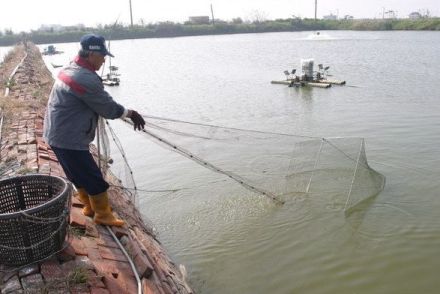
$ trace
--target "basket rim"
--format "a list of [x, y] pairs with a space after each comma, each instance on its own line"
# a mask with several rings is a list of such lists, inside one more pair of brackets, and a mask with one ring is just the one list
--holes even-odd
[[10, 219], [16, 216], [24, 215], [22, 214], [25, 213], [29, 214], [40, 210], [43, 205], [47, 205], [52, 203], [54, 202], [69, 189], [70, 184], [64, 178], [57, 176], [38, 174], [27, 174], [29, 175], [11, 177], [4, 179], [0, 180], [0, 184], [5, 181], [8, 181], [16, 179], [29, 178], [33, 177], [50, 178], [55, 178], [65, 183], [64, 189], [57, 196], [46, 202], [42, 204], [35, 206], [31, 208], [15, 212], [7, 213], [0, 213], [0, 220], [5, 219]]

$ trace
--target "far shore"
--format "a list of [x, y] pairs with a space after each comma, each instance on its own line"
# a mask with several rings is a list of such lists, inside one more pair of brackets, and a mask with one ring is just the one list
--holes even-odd
[[315, 31], [336, 30], [375, 31], [409, 30], [414, 31], [440, 31], [440, 17], [433, 17], [431, 18], [407, 19], [363, 19], [359, 20], [351, 19], [330, 20], [298, 19], [283, 19], [247, 22], [243, 22], [239, 17], [230, 22], [217, 20], [214, 24], [203, 24], [163, 22], [153, 24], [135, 25], [132, 27], [119, 24], [107, 25], [96, 27], [73, 27], [65, 28], [61, 31], [43, 31], [37, 30], [29, 32], [14, 33], [10, 30], [0, 31], [0, 46], [10, 46], [23, 41], [31, 41], [36, 44], [46, 44], [76, 42], [86, 33], [92, 32], [102, 35], [111, 40], [136, 39], [212, 35], [281, 32]]

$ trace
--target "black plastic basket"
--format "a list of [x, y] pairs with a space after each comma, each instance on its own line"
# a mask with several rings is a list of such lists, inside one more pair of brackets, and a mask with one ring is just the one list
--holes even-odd
[[8, 266], [17, 266], [32, 263], [43, 259], [53, 254], [61, 249], [64, 243], [69, 216], [69, 211], [72, 188], [63, 178], [44, 175], [29, 175], [0, 180], [0, 264]]

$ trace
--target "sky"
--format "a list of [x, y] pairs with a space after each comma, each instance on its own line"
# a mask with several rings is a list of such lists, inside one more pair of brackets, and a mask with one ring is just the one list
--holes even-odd
[[[141, 19], [146, 23], [153, 23], [161, 21], [167, 21], [182, 22], [187, 20], [189, 16], [210, 15], [210, 5], [213, 5], [215, 19], [229, 20], [239, 17], [245, 20], [253, 20], [257, 15], [266, 19], [287, 18], [294, 16], [314, 18], [314, 0], [148, 0], [131, 0], [133, 9], [133, 23], [140, 23]], [[81, 23], [87, 26], [95, 26], [99, 24], [113, 24], [119, 16], [119, 21], [126, 24], [130, 24], [129, 0], [78, 0], [72, 1], [36, 0], [3, 0], [0, 10], [0, 30], [11, 29], [15, 32], [26, 31], [37, 29], [43, 24], [75, 25]], [[420, 10], [424, 11], [429, 10], [432, 16], [440, 16], [440, 0], [318, 0], [318, 18], [331, 13], [340, 16], [351, 15], [357, 18], [381, 18], [383, 11], [394, 10], [398, 17], [406, 17], [409, 13]]]

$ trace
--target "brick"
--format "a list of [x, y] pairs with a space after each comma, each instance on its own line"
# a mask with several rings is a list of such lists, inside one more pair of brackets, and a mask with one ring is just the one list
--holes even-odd
[[86, 216], [83, 215], [81, 209], [77, 207], [73, 207], [72, 205], [70, 213], [70, 225], [78, 227], [85, 228], [86, 224]]
[[22, 290], [22, 288], [19, 280], [17, 275], [15, 275], [11, 278], [2, 286], [1, 291], [2, 294], [17, 293], [17, 291]]
[[100, 255], [101, 253], [102, 258], [111, 260], [120, 261], [127, 261], [127, 259], [120, 249], [112, 248], [108, 248], [100, 246], [98, 247]]
[[97, 238], [101, 237], [100, 236], [100, 235], [97, 228], [96, 224], [89, 218], [86, 218], [86, 225], [85, 223], [86, 231], [86, 235], [89, 236]]
[[89, 259], [93, 261], [97, 260], [101, 260], [102, 258], [100, 253], [98, 249], [92, 248], [88, 248], [87, 251], [87, 255]]
[[102, 276], [98, 275], [94, 272], [92, 271], [88, 271], [88, 276], [87, 283], [90, 287], [91, 288], [105, 288], [105, 286], [102, 280], [103, 278]]
[[144, 254], [140, 254], [136, 256], [133, 261], [135, 265], [137, 271], [140, 277], [146, 277], [146, 278], [150, 277], [153, 271], [153, 267], [146, 256]]
[[102, 225], [98, 225], [96, 226], [101, 236], [102, 235], [110, 236], [111, 239], [111, 235], [106, 227]]
[[124, 236], [128, 236], [128, 232], [127, 228], [121, 227], [117, 227], [113, 226], [111, 229], [118, 239], [119, 239]]
[[18, 272], [14, 271], [10, 272], [5, 272], [4, 274], [2, 273], [3, 274], [2, 279], [3, 283], [0, 280], [0, 285], [3, 285], [1, 284], [5, 283], [14, 276], [18, 274]]
[[[45, 286], [45, 290], [49, 293], [51, 293], [56, 294], [61, 293], [65, 294], [68, 287], [67, 279], [65, 277], [65, 279], [58, 281], [52, 281], [50, 282], [46, 281]], [[42, 291], [42, 293], [47, 293], [43, 291]]]
[[[67, 275], [74, 271], [80, 269], [89, 270], [93, 270], [96, 268], [95, 267], [91, 261], [86, 257], [81, 257], [75, 260], [69, 261], [61, 265], [61, 267], [65, 274]], [[80, 258], [85, 258], [88, 260], [86, 261], [80, 260], [82, 259]]]
[[93, 263], [88, 257], [84, 256], [80, 256], [75, 259], [78, 267], [84, 268], [90, 270], [95, 270], [95, 267]]
[[87, 286], [87, 284], [83, 283], [85, 284], [80, 284], [70, 285], [69, 288], [71, 294], [90, 294], [90, 292]]
[[[66, 284], [64, 287], [64, 289], [47, 289], [47, 294], [66, 294], [66, 290], [67, 286]], [[43, 293], [45, 293], [44, 291]]]
[[71, 239], [71, 244], [74, 250], [77, 255], [81, 255], [86, 256], [87, 254], [87, 252], [83, 242], [79, 239], [75, 237]]
[[118, 244], [114, 241], [112, 237], [108, 235], [105, 235], [101, 234], [99, 239], [97, 241], [98, 245], [105, 247], [112, 248], [119, 248]]
[[117, 279], [123, 281], [123, 285], [125, 286], [125, 291], [128, 293], [137, 293], [137, 283], [136, 278], [132, 275], [128, 274], [133, 272], [131, 271], [129, 272], [121, 272], [119, 275]]
[[156, 294], [160, 293], [155, 284], [151, 281], [149, 279], [143, 278], [142, 281], [142, 293], [145, 294]]
[[153, 267], [147, 257], [143, 252], [141, 249], [139, 244], [134, 240], [130, 240], [126, 248], [134, 263], [140, 277], [144, 277], [148, 278], [152, 273], [153, 271]]
[[90, 289], [90, 293], [93, 294], [110, 294], [110, 293], [107, 289], [101, 288], [93, 288], [93, 287]]
[[132, 258], [136, 257], [137, 255], [142, 253], [142, 251], [138, 243], [134, 240], [128, 240], [126, 245], [125, 248], [129, 256]]
[[98, 273], [103, 275], [108, 274], [114, 274], [119, 275], [119, 273], [124, 271], [129, 272], [131, 272], [131, 268], [128, 262], [124, 262], [114, 261], [102, 259], [103, 260], [94, 261], [94, 264]]
[[42, 275], [38, 273], [39, 274], [35, 274], [24, 277], [21, 280], [22, 286], [25, 292], [36, 291], [40, 290], [44, 288], [44, 284], [43, 280]]
[[60, 281], [65, 279], [65, 274], [62, 269], [58, 261], [54, 260], [50, 260], [43, 262], [41, 265], [41, 273], [44, 278], [46, 282], [53, 282]]
[[59, 261], [64, 262], [72, 260], [76, 257], [76, 254], [74, 249], [70, 243], [66, 248], [57, 254], [57, 257]]
[[167, 275], [167, 279], [168, 283], [170, 286], [173, 292], [173, 293], [177, 293], [178, 291], [178, 290], [173, 279], [170, 275]]
[[95, 239], [93, 238], [86, 237], [82, 237], [81, 240], [82, 240], [84, 245], [87, 249], [91, 248], [98, 249], [98, 245]]
[[110, 274], [106, 274], [103, 280], [106, 287], [110, 293], [128, 293], [124, 281], [121, 279], [116, 278], [112, 275]]
[[75, 196], [71, 198], [72, 200], [72, 206], [81, 208], [85, 206], [84, 205], [79, 199], [77, 196]]
[[43, 152], [39, 152], [39, 158], [42, 159], [50, 160], [50, 156], [46, 153], [45, 155]]

